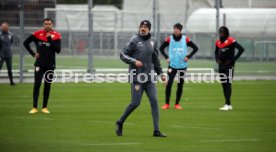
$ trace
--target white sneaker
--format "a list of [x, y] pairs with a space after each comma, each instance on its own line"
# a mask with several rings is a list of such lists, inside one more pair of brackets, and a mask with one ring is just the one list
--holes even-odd
[[228, 105], [229, 110], [233, 110], [233, 107], [230, 105]]
[[233, 109], [231, 105], [226, 105], [226, 104], [221, 108], [219, 108], [219, 110], [228, 111], [228, 110], [232, 110]]

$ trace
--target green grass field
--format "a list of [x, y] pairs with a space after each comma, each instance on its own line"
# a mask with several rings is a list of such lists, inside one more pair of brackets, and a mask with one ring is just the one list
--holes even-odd
[[[234, 110], [229, 112], [223, 112], [218, 110], [223, 104], [222, 90], [220, 84], [185, 84], [184, 96], [181, 102], [185, 110], [179, 111], [172, 109], [165, 111], [160, 110], [160, 125], [161, 131], [167, 134], [168, 138], [156, 138], [152, 137], [152, 133], [153, 129], [149, 103], [144, 93], [141, 105], [127, 120], [124, 129], [124, 137], [117, 137], [115, 134], [115, 122], [122, 113], [129, 102], [130, 96], [130, 88], [129, 84], [123, 84], [115, 83], [91, 84], [79, 83], [81, 84], [68, 83], [64, 84], [58, 83], [53, 83], [49, 104], [50, 114], [39, 113], [34, 115], [27, 114], [32, 106], [32, 92], [33, 84], [19, 84], [12, 88], [7, 84], [0, 84], [0, 152], [61, 152], [117, 152], [184, 152], [272, 152], [276, 150], [276, 81], [234, 81], [233, 104]], [[164, 94], [164, 86], [158, 83], [158, 91], [159, 107], [163, 104]], [[175, 98], [175, 85], [173, 91], [172, 98]], [[40, 97], [39, 107], [42, 104]]]

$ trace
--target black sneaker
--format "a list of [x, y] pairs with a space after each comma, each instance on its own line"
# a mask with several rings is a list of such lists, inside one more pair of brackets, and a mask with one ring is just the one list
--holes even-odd
[[153, 134], [154, 137], [168, 137], [160, 132], [161, 131], [155, 130]]
[[116, 132], [117, 136], [122, 136], [123, 124], [118, 121], [116, 123]]
[[15, 83], [13, 82], [9, 84], [11, 85], [9, 86], [15, 86]]

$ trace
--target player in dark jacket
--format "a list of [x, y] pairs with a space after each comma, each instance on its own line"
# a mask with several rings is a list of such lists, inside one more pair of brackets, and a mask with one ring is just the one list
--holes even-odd
[[16, 84], [13, 82], [12, 69], [12, 51], [11, 49], [13, 41], [13, 35], [9, 30], [9, 24], [7, 22], [3, 22], [2, 24], [2, 28], [0, 34], [0, 71], [1, 71], [4, 61], [6, 62], [7, 70], [8, 70], [8, 74], [10, 81], [10, 85], [13, 86]]
[[[34, 65], [35, 67], [35, 74], [33, 96], [33, 108], [29, 113], [33, 114], [38, 112], [37, 107], [38, 99], [39, 95], [39, 91], [43, 77], [44, 74], [44, 78], [45, 77], [43, 97], [43, 107], [42, 112], [46, 113], [50, 113], [47, 107], [50, 90], [51, 85], [54, 73], [54, 70], [56, 66], [55, 55], [56, 53], [60, 53], [61, 49], [61, 35], [57, 31], [53, 30], [53, 21], [49, 18], [47, 18], [43, 20], [44, 28], [35, 32], [31, 35], [24, 41], [24, 45], [25, 47], [28, 51], [36, 60]], [[31, 48], [29, 43], [34, 42], [36, 47], [36, 52], [34, 52]]]
[[[218, 64], [218, 68], [223, 89], [223, 91], [225, 99], [225, 105], [219, 110], [232, 110], [233, 108], [230, 101], [231, 97], [232, 89], [232, 85], [231, 87], [234, 72], [234, 68], [236, 60], [239, 58], [244, 51], [244, 48], [232, 37], [230, 37], [229, 31], [227, 27], [223, 26], [219, 28], [219, 40], [216, 41], [215, 57], [216, 61]], [[236, 55], [235, 52], [236, 47], [238, 49], [238, 53]]]
[[166, 76], [162, 74], [162, 69], [160, 63], [156, 41], [149, 32], [151, 27], [151, 23], [147, 20], [145, 20], [140, 23], [139, 32], [138, 36], [134, 36], [127, 45], [121, 53], [120, 57], [125, 63], [129, 64], [129, 68], [131, 88], [132, 97], [131, 102], [125, 110], [123, 114], [120, 118], [116, 123], [116, 134], [121, 137], [123, 133], [123, 125], [128, 116], [139, 106], [144, 92], [146, 93], [148, 97], [150, 102], [154, 128], [153, 137], [167, 137], [159, 131], [159, 116], [157, 96], [156, 91], [156, 87], [154, 83], [155, 79], [153, 74], [156, 73], [161, 76], [161, 80], [166, 81]]

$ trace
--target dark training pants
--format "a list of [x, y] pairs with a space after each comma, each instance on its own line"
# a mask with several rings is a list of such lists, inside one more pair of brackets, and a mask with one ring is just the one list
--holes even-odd
[[184, 82], [184, 77], [186, 70], [186, 68], [180, 69], [175, 69], [171, 67], [169, 67], [168, 70], [167, 75], [168, 73], [168, 83], [166, 87], [166, 95], [165, 100], [166, 104], [169, 104], [170, 102], [171, 90], [176, 74], [179, 74], [178, 77], [177, 85], [176, 100], [175, 104], [179, 104], [179, 103], [182, 95]]
[[47, 69], [36, 67], [35, 66], [35, 71], [34, 75], [35, 75], [34, 81], [33, 98], [33, 107], [36, 108], [37, 108], [38, 100], [39, 96], [39, 92], [41, 84], [43, 77], [44, 75], [44, 84], [43, 101], [43, 108], [45, 108], [47, 107], [50, 91], [52, 79], [53, 79], [54, 71], [53, 69]]
[[0, 57], [0, 69], [1, 71], [4, 61], [6, 62], [7, 70], [8, 70], [8, 74], [10, 82], [10, 84], [11, 84], [15, 83], [13, 82], [12, 67], [12, 57]]
[[151, 107], [151, 111], [153, 119], [154, 130], [159, 130], [159, 116], [158, 105], [156, 88], [155, 84], [151, 82], [146, 82], [148, 83], [132, 83], [131, 86], [131, 101], [127, 108], [126, 107], [125, 111], [119, 120], [119, 122], [123, 124], [129, 115], [140, 105], [143, 93], [145, 91], [149, 99]]
[[229, 66], [225, 66], [219, 65], [219, 69], [220, 79], [223, 89], [223, 91], [225, 99], [225, 104], [230, 105], [231, 105], [231, 101], [232, 87], [232, 82], [234, 74], [234, 67], [230, 66], [229, 68]]

